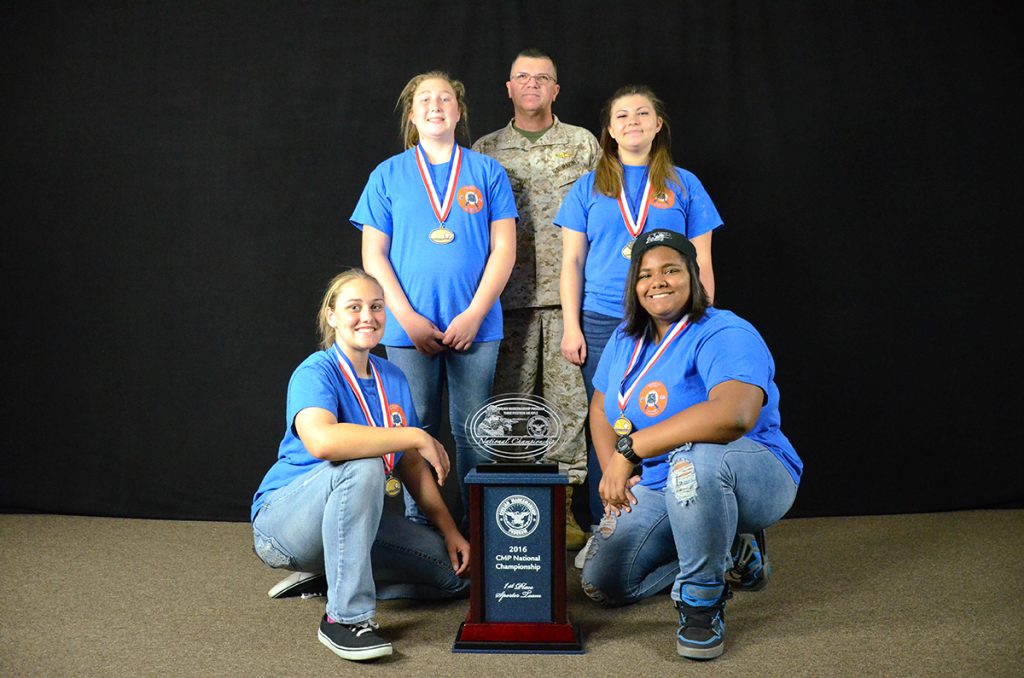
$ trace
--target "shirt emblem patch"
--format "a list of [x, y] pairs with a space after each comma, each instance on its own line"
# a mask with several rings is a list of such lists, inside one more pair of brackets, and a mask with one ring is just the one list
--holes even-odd
[[389, 418], [391, 427], [405, 427], [407, 424], [407, 419], [406, 414], [401, 406], [396, 403], [389, 403]]
[[653, 381], [644, 386], [641, 390], [638, 403], [641, 410], [647, 417], [655, 417], [662, 413], [666, 407], [668, 394], [665, 385], [659, 381]]
[[481, 211], [484, 206], [484, 201], [483, 196], [480, 190], [474, 186], [465, 186], [457, 192], [457, 199], [460, 206], [464, 211], [471, 214], [475, 214]]
[[675, 203], [675, 193], [669, 190], [665, 190], [653, 195], [651, 201], [651, 205], [656, 208], [663, 209], [671, 208]]

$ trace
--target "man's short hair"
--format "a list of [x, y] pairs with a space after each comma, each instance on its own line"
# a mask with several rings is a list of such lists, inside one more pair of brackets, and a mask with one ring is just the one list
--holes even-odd
[[513, 66], [515, 61], [521, 58], [548, 59], [552, 64], [552, 68], [554, 72], [551, 74], [557, 82], [557, 66], [553, 58], [548, 54], [536, 48], [528, 48], [519, 52], [513, 61]]

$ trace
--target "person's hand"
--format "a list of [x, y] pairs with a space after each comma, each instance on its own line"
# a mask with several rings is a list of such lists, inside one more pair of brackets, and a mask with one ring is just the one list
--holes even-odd
[[586, 342], [582, 331], [577, 328], [564, 328], [560, 349], [563, 357], [573, 365], [582, 366], [586, 359], [587, 353]]
[[434, 470], [437, 477], [437, 481], [439, 486], [443, 485], [450, 468], [450, 461], [447, 452], [438, 440], [422, 429], [415, 429], [422, 433], [421, 441], [420, 439], [415, 448], [419, 454]]
[[466, 351], [471, 347], [482, 323], [483, 319], [467, 309], [453, 319], [443, 334], [442, 340], [443, 344], [457, 351]]
[[445, 544], [454, 572], [457, 576], [465, 576], [469, 574], [470, 570], [470, 546], [467, 540], [457, 530], [453, 529], [450, 533], [444, 535]]
[[605, 506], [606, 513], [617, 516], [623, 511], [630, 512], [631, 506], [638, 502], [630, 490], [640, 481], [640, 475], [633, 476], [635, 467], [620, 454], [615, 454], [606, 466], [599, 487], [599, 494]]
[[434, 355], [445, 349], [442, 343], [444, 335], [431, 321], [422, 315], [416, 314], [415, 316], [407, 319], [402, 325], [417, 351], [426, 355]]

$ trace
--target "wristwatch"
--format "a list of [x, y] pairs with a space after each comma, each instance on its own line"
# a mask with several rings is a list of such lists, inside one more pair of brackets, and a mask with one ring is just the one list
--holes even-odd
[[616, 443], [616, 450], [631, 463], [635, 465], [641, 464], [643, 460], [634, 452], [632, 446], [633, 443], [631, 435], [624, 435], [619, 437]]

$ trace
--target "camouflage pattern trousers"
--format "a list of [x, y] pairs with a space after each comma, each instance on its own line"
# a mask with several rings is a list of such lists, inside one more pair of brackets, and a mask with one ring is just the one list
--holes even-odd
[[563, 330], [562, 313], [559, 307], [512, 309], [504, 311], [504, 338], [500, 345], [492, 394], [497, 395], [519, 393], [539, 395], [552, 404], [561, 418], [566, 432], [563, 444], [546, 455], [543, 461], [558, 462], [560, 471], [568, 474], [571, 484], [581, 484], [586, 476], [587, 449], [584, 429], [588, 408], [580, 367], [571, 364], [562, 357], [560, 347]]

